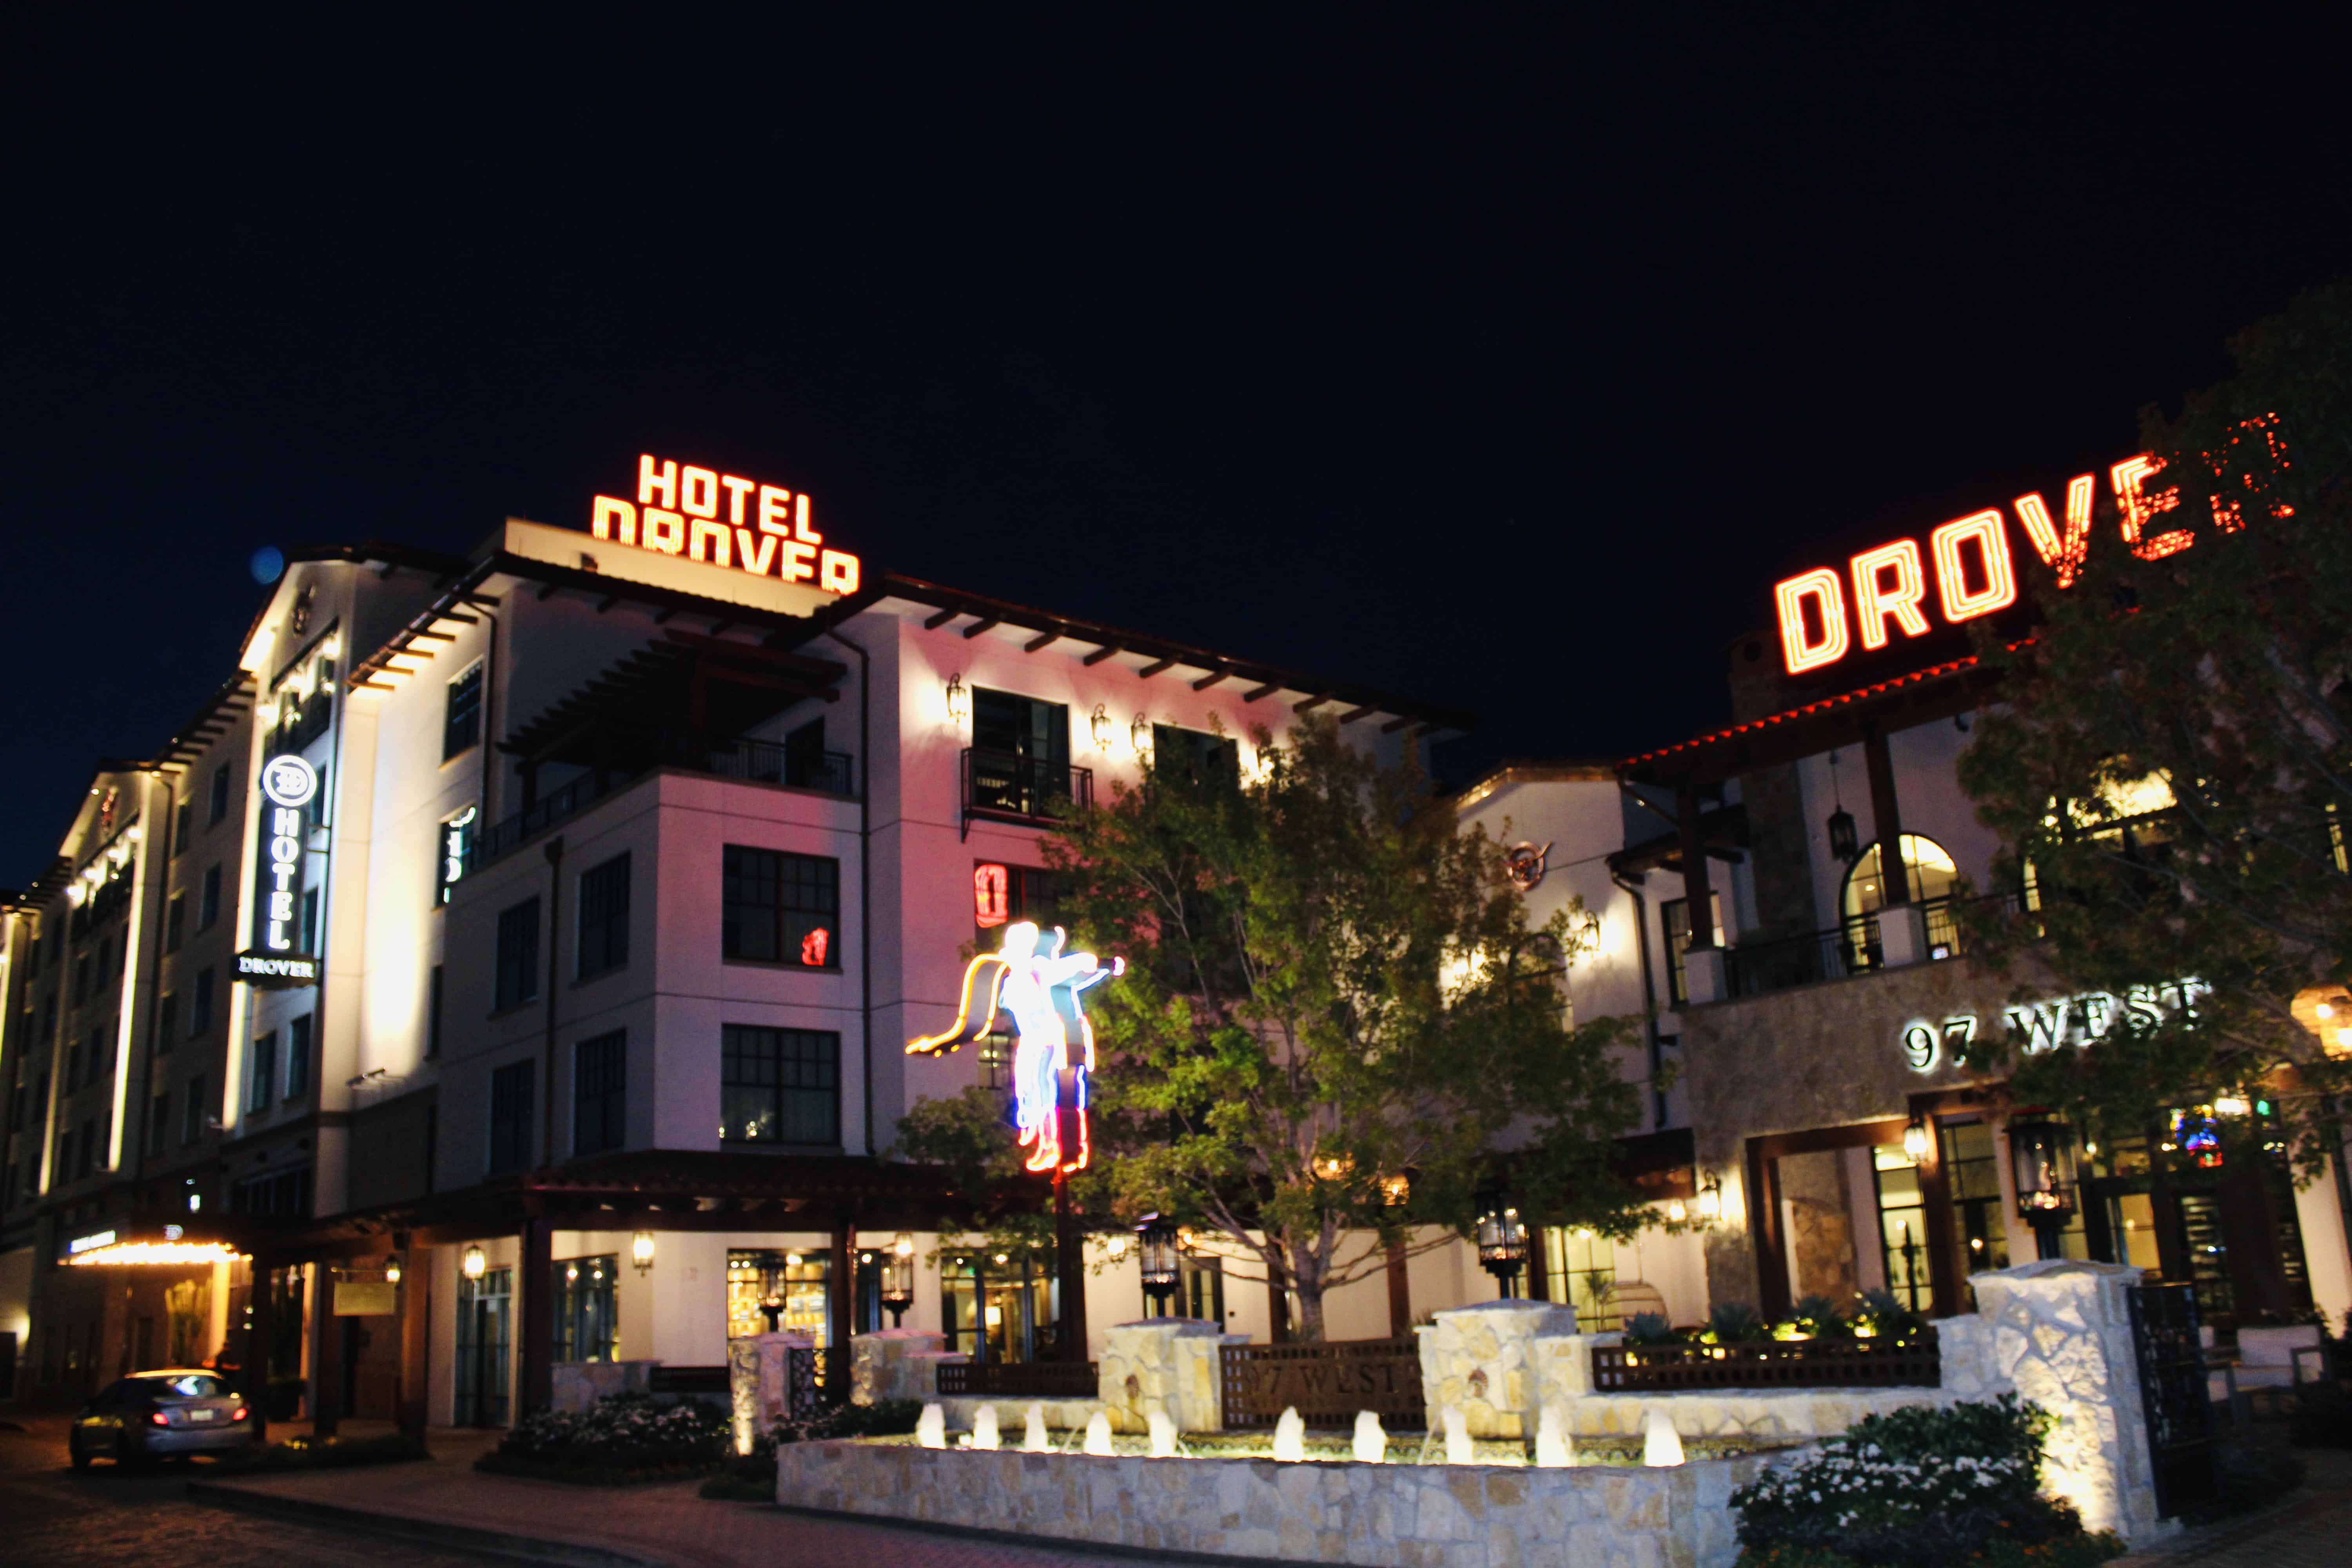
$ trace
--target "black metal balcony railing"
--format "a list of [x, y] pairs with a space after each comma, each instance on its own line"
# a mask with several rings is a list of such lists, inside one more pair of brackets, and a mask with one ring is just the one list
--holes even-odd
[[[664, 737], [656, 751], [655, 766], [670, 766], [724, 777], [805, 788], [843, 796], [854, 795], [854, 762], [847, 753], [795, 752], [778, 743], [749, 740], [698, 744], [684, 737]], [[467, 854], [467, 873], [494, 861], [529, 839], [636, 782], [650, 767], [583, 774], [546, 794], [530, 806], [479, 832]]]
[[[1850, 917], [1838, 928], [1771, 942], [1744, 943], [1725, 952], [1726, 989], [1731, 996], [1756, 995], [1875, 971], [1885, 964], [1875, 911]], [[1964, 911], [1971, 908], [1990, 909], [2012, 921], [2023, 911], [2023, 900], [2016, 893], [2000, 893], [1967, 900], [1939, 896], [1918, 902], [1927, 942], [1926, 958], [1932, 961], [1959, 957], [1968, 950], [1968, 926]]]
[[1092, 770], [1010, 752], [968, 748], [962, 753], [962, 816], [967, 826], [975, 817], [1028, 823], [1053, 823], [1091, 805]]

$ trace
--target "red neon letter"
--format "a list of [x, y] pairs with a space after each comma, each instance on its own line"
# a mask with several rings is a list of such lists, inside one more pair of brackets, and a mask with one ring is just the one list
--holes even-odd
[[821, 585], [825, 591], [843, 595], [855, 594], [858, 589], [860, 574], [860, 559], [853, 554], [826, 548], [820, 554]]
[[662, 507], [674, 509], [677, 504], [677, 462], [664, 459], [656, 470], [656, 460], [650, 455], [640, 455], [639, 505], [652, 504], [657, 489]]
[[627, 501], [600, 495], [593, 498], [592, 510], [592, 530], [593, 536], [599, 539], [617, 537], [621, 543], [633, 544], [636, 542], [637, 516], [635, 508]]
[[[1844, 598], [1841, 578], [1828, 568], [1819, 568], [1782, 581], [1774, 588], [1780, 628], [1787, 670], [1793, 674], [1832, 664], [1844, 657], [1850, 647]], [[1822, 633], [1817, 639], [1808, 633], [1803, 609], [1809, 600], [1815, 605]]]
[[648, 506], [642, 512], [642, 543], [645, 548], [671, 555], [680, 554], [685, 547], [686, 538], [685, 519], [679, 512]]
[[2065, 531], [2062, 539], [2039, 492], [2020, 497], [2015, 503], [2020, 521], [2042, 560], [2054, 570], [2060, 588], [2070, 587], [2086, 557], [2095, 484], [2095, 477], [2087, 474], [2074, 478], [2068, 484], [2065, 507]]
[[683, 500], [679, 509], [690, 516], [709, 520], [717, 517], [718, 475], [712, 470], [688, 466], [682, 470]]
[[723, 523], [697, 517], [689, 521], [688, 556], [698, 562], [708, 559], [723, 567], [730, 564], [730, 530]]
[[800, 951], [801, 962], [807, 966], [821, 967], [825, 966], [829, 943], [829, 933], [824, 928], [819, 927], [811, 930], [803, 938]]
[[745, 500], [748, 493], [758, 488], [754, 481], [731, 476], [721, 476], [719, 482], [729, 492], [729, 522], [733, 525], [741, 525], [745, 520]]
[[[1940, 605], [1947, 621], [1956, 623], [1996, 612], [2016, 602], [2016, 583], [2000, 510], [1989, 510], [1941, 525], [1930, 534], [1930, 547], [1936, 564]], [[1979, 542], [1984, 565], [1985, 588], [1972, 595], [1967, 588], [1961, 547], [1972, 538]]]
[[822, 544], [822, 536], [811, 527], [809, 497], [803, 492], [795, 496], [794, 538], [803, 542]]
[[1004, 865], [993, 863], [976, 865], [973, 877], [975, 921], [977, 926], [985, 929], [1003, 925], [1008, 918], [1007, 896], [1008, 870]]
[[2151, 494], [2145, 489], [2146, 481], [2160, 470], [2161, 462], [2143, 454], [2113, 466], [2111, 478], [2122, 516], [2122, 537], [2139, 559], [2153, 561], [2191, 547], [2195, 536], [2186, 530], [2172, 530], [2143, 539], [2147, 525], [2158, 516], [2179, 506], [2177, 487]]
[[756, 533], [749, 529], [736, 528], [735, 534], [742, 569], [754, 574], [768, 575], [771, 571], [779, 542], [775, 535]]
[[790, 491], [768, 485], [760, 485], [759, 489], [758, 510], [758, 526], [761, 531], [781, 535], [789, 533], [791, 525], [789, 511], [792, 497]]
[[[1906, 539], [1853, 557], [1851, 566], [1857, 623], [1863, 646], [1872, 650], [1885, 647], [1888, 641], [1885, 620], [1891, 615], [1909, 637], [1925, 635], [1930, 627], [1918, 607], [1926, 593], [1921, 557], [1915, 541]], [[1882, 574], [1891, 570], [1895, 575], [1892, 585], [1882, 582]]]

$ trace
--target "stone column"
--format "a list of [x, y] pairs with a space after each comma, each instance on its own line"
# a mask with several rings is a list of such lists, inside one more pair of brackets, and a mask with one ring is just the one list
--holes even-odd
[[1214, 1431], [1222, 1428], [1220, 1347], [1246, 1342], [1246, 1336], [1224, 1334], [1215, 1322], [1181, 1318], [1158, 1318], [1111, 1326], [1098, 1367], [1098, 1395], [1116, 1428], [1131, 1433], [1146, 1432], [1152, 1412], [1165, 1413], [1181, 1431]]
[[1979, 1397], [2012, 1390], [2058, 1418], [2048, 1438], [2044, 1489], [2074, 1503], [2088, 1530], [2113, 1530], [2136, 1547], [2179, 1531], [2179, 1522], [2157, 1519], [2152, 1462], [2125, 1289], [2142, 1281], [2140, 1268], [2071, 1260], [2045, 1260], [1972, 1277], [1994, 1373], [2002, 1386], [1989, 1386]]
[[1421, 1335], [1420, 1349], [1425, 1402], [1433, 1431], [1445, 1407], [1462, 1408], [1472, 1436], [1513, 1439], [1532, 1434], [1543, 1369], [1530, 1351], [1533, 1341], [1576, 1334], [1577, 1321], [1574, 1307], [1508, 1299], [1434, 1314], [1434, 1324]]
[[895, 1399], [936, 1399], [936, 1364], [944, 1349], [944, 1335], [937, 1331], [904, 1328], [886, 1330], [857, 1335], [852, 1340], [851, 1400], [863, 1405]]
[[421, 1442], [425, 1436], [428, 1417], [430, 1384], [430, 1313], [435, 1251], [432, 1247], [410, 1246], [402, 1251], [400, 1384], [397, 1410], [400, 1432]]
[[749, 1453], [753, 1436], [776, 1426], [790, 1415], [789, 1351], [813, 1349], [814, 1336], [803, 1331], [783, 1331], [730, 1339], [727, 1343], [732, 1422], [738, 1453]]

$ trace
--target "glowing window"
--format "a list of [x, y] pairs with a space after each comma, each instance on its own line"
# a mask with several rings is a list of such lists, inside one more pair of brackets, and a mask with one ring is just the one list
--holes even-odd
[[[1930, 839], [1906, 833], [1901, 836], [1902, 853], [1914, 902], [1950, 896], [1958, 877], [1957, 867], [1948, 853]], [[1847, 875], [1843, 903], [1844, 914], [1851, 918], [1876, 911], [1884, 904], [1880, 843], [1874, 840], [1863, 850]]]

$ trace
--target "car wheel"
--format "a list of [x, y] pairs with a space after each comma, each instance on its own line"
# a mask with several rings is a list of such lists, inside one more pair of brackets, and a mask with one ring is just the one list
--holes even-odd
[[70, 1461], [73, 1468], [77, 1470], [87, 1470], [91, 1463], [91, 1456], [85, 1451], [78, 1441], [69, 1438], [68, 1446]]

